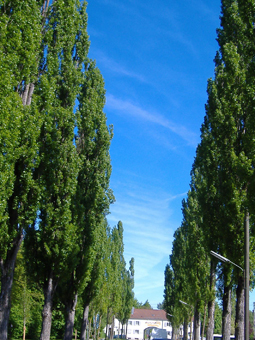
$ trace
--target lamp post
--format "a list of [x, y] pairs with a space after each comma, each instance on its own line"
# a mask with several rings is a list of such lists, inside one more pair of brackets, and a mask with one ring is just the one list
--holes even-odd
[[244, 269], [238, 265], [231, 261], [227, 258], [213, 251], [209, 251], [211, 252], [209, 253], [218, 259], [222, 262], [226, 263], [230, 263], [237, 267], [243, 271], [244, 271]]
[[181, 302], [181, 303], [190, 307], [194, 308], [195, 307], [181, 300], [178, 301]]
[[[244, 269], [235, 263], [231, 261], [227, 258], [213, 251], [210, 251], [211, 256], [212, 255], [224, 263], [230, 263], [240, 269], [244, 272], [245, 283], [244, 287], [245, 291], [245, 309], [244, 330], [244, 338], [245, 340], [249, 340], [249, 248], [248, 251], [248, 255], [247, 254], [247, 247], [249, 244], [249, 240], [246, 239], [245, 252], [245, 269]], [[247, 228], [247, 218], [246, 220], [246, 224], [245, 229]], [[248, 261], [247, 262], [247, 257], [248, 257]], [[248, 227], [249, 229], [249, 225], [248, 223]]]

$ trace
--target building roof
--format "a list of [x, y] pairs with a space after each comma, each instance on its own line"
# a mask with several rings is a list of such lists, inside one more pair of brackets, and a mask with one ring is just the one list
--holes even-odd
[[136, 308], [132, 309], [133, 314], [132, 312], [130, 318], [130, 319], [145, 320], [163, 320], [168, 321], [166, 314], [167, 313], [163, 310], [149, 309], [135, 309]]

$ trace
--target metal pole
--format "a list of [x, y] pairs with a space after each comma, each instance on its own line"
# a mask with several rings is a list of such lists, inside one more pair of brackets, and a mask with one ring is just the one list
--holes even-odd
[[245, 262], [245, 272], [244, 270], [245, 276], [245, 328], [245, 340], [249, 340], [249, 215], [248, 211], [246, 211], [245, 218], [245, 226], [244, 224], [245, 230], [245, 252], [244, 256]]

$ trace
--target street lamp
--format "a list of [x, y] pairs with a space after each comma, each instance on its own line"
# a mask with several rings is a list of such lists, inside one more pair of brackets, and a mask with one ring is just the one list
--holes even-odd
[[181, 303], [190, 307], [195, 308], [191, 305], [190, 305], [187, 303], [181, 300], [178, 301], [181, 302]]
[[213, 251], [210, 251], [210, 254], [214, 256], [222, 262], [230, 263], [237, 267], [243, 271], [244, 271], [244, 269], [238, 265], [231, 261], [225, 257]]
[[[231, 261], [227, 258], [213, 251], [210, 251], [211, 256], [212, 255], [224, 263], [230, 263], [240, 269], [244, 272], [245, 282], [245, 311], [244, 330], [244, 338], [245, 340], [249, 340], [249, 275], [249, 268], [244, 269], [235, 263]], [[247, 268], [247, 263], [246, 266]], [[248, 274], [247, 272], [248, 270]]]

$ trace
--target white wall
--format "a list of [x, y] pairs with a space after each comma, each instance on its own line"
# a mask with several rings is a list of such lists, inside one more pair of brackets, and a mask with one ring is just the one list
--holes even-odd
[[[131, 319], [128, 321], [127, 332], [127, 339], [133, 339], [142, 340], [143, 338], [144, 329], [148, 327], [154, 327], [166, 329], [168, 333], [168, 339], [170, 339], [172, 334], [172, 328], [169, 321], [146, 320], [135, 320]], [[119, 320], [115, 319], [114, 335], [120, 335], [122, 326]], [[126, 324], [124, 327], [124, 333], [125, 335], [126, 328]]]

